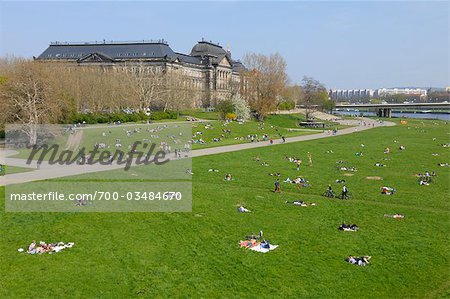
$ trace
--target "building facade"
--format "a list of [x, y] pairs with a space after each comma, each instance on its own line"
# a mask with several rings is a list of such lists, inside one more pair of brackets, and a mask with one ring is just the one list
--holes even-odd
[[185, 84], [194, 90], [196, 95], [192, 106], [201, 107], [214, 106], [220, 101], [239, 93], [244, 82], [242, 74], [245, 69], [244, 65], [238, 60], [232, 60], [230, 51], [217, 44], [203, 40], [194, 45], [189, 55], [185, 54], [174, 52], [165, 40], [158, 41], [120, 42], [109, 42], [63, 43], [59, 42], [51, 43], [47, 49], [35, 59], [44, 62], [63, 62], [78, 66], [96, 66], [106, 68], [116, 68], [131, 67], [139, 65], [155, 69], [166, 74], [174, 73], [181, 74]]
[[366, 100], [374, 98], [380, 98], [387, 97], [391, 95], [397, 95], [399, 94], [418, 98], [422, 99], [426, 98], [427, 94], [427, 90], [418, 88], [382, 88], [378, 89], [349, 89], [345, 90], [331, 89], [329, 92], [329, 97], [334, 100], [338, 100], [351, 101], [353, 100], [358, 101]]

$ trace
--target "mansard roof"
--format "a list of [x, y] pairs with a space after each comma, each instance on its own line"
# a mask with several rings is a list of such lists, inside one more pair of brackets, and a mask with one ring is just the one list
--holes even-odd
[[247, 69], [241, 61], [237, 60], [233, 61], [232, 62], [232, 68], [233, 72], [237, 72], [246, 71]]
[[220, 45], [209, 42], [203, 41], [199, 41], [192, 49], [190, 55], [193, 56], [218, 56], [227, 55], [227, 53]]
[[112, 59], [121, 59], [166, 58], [172, 59], [176, 57], [174, 51], [170, 48], [168, 44], [162, 41], [154, 42], [149, 42], [141, 41], [143, 42], [121, 43], [110, 42], [96, 43], [53, 43], [37, 58], [41, 60], [49, 59], [53, 60], [57, 59], [68, 60], [72, 59], [76, 60], [91, 54], [96, 53], [101, 54]]
[[174, 62], [178, 60], [181, 63], [185, 63], [197, 65], [206, 65], [210, 63], [217, 66], [226, 57], [235, 72], [245, 68], [240, 62], [231, 60], [231, 54], [223, 49], [220, 45], [209, 42], [203, 41], [198, 42], [192, 49], [190, 55], [174, 52], [170, 47], [167, 42], [163, 40], [157, 41], [119, 42], [108, 41], [99, 42], [63, 43], [59, 42], [51, 43], [47, 49], [42, 54], [37, 57], [37, 60], [54, 60], [83, 62], [112, 62], [137, 59], [162, 59]]

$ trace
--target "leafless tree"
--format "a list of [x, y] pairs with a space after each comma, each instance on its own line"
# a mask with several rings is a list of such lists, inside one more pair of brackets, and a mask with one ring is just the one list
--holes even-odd
[[254, 53], [245, 55], [244, 63], [249, 70], [244, 74], [244, 78], [246, 84], [243, 95], [248, 101], [252, 110], [256, 112], [257, 116], [261, 120], [269, 113], [275, 110], [279, 98], [288, 80], [286, 72], [286, 63], [283, 57], [279, 54], [273, 54], [269, 56]]
[[25, 125], [25, 132], [29, 137], [29, 144], [34, 145], [37, 141], [37, 125], [45, 122], [51, 117], [57, 117], [59, 112], [58, 105], [55, 99], [50, 83], [48, 70], [41, 64], [33, 61], [25, 60], [17, 60], [6, 76], [7, 77], [0, 90], [0, 95], [6, 107], [11, 114], [13, 120]]
[[327, 96], [327, 91], [323, 84], [311, 77], [304, 76], [302, 80], [301, 87], [303, 92], [302, 93], [301, 103], [305, 109], [305, 116], [307, 120], [312, 119], [312, 115], [323, 102], [323, 101], [327, 100], [328, 94]]

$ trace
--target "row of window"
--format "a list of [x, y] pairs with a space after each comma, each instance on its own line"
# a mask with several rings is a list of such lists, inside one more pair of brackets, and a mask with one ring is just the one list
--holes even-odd
[[[53, 57], [60, 58], [78, 58], [87, 55], [87, 53], [57, 53], [55, 54], [48, 54], [47, 57], [49, 58]], [[149, 56], [154, 56], [155, 54], [153, 51], [150, 55], [150, 53], [143, 52], [145, 53], [117, 53], [117, 55], [115, 56], [122, 57], [130, 57]]]

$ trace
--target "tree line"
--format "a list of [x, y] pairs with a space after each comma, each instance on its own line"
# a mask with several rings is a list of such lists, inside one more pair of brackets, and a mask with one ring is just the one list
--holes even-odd
[[[0, 62], [0, 125], [7, 123], [37, 124], [44, 123], [73, 123], [89, 114], [105, 114], [118, 116], [125, 110], [142, 116], [150, 110], [157, 115], [161, 111], [168, 112], [194, 108], [206, 97], [202, 90], [195, 88], [191, 78], [179, 71], [146, 65], [142, 63], [133, 63], [110, 67], [96, 65], [92, 66], [71, 65], [62, 63], [47, 63], [21, 58], [2, 58]], [[261, 54], [247, 54], [244, 59], [245, 70], [241, 74], [241, 83], [239, 92], [231, 95], [230, 100], [247, 114], [246, 105], [255, 117], [262, 119], [269, 113], [278, 109], [291, 109], [300, 104], [306, 107], [323, 107], [327, 99], [325, 86], [312, 78], [305, 77], [300, 85], [290, 84], [286, 71], [286, 62], [280, 54], [265, 55]], [[242, 102], [237, 95], [246, 102]]]

